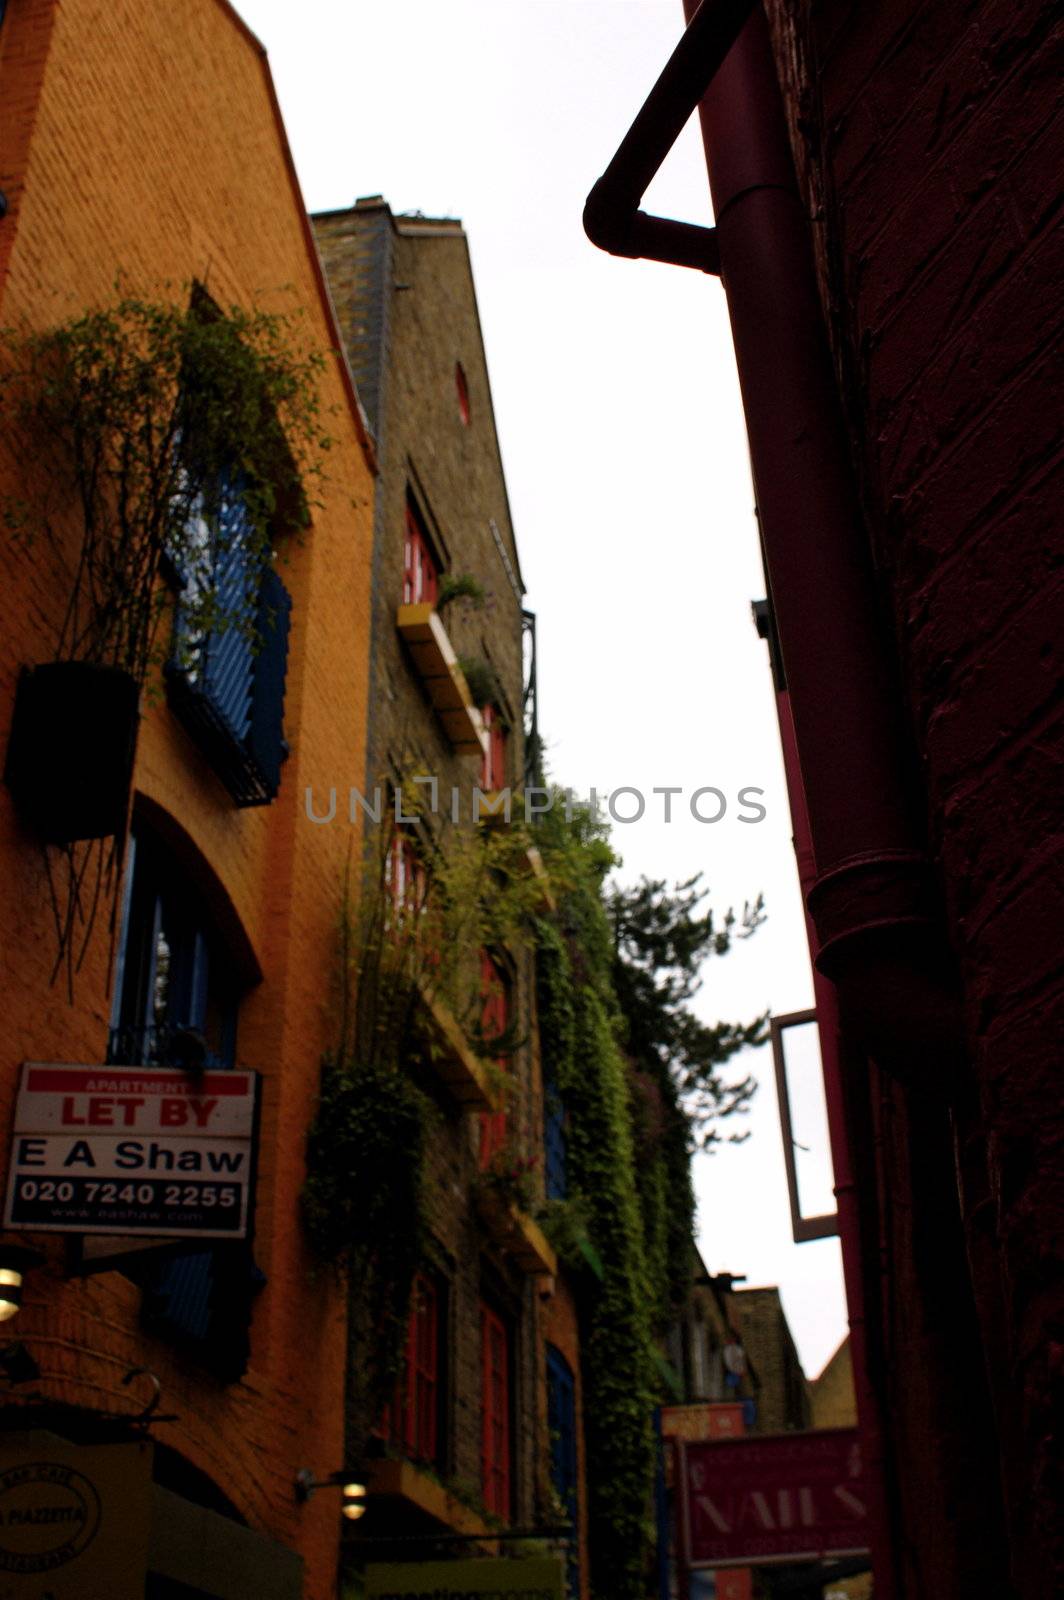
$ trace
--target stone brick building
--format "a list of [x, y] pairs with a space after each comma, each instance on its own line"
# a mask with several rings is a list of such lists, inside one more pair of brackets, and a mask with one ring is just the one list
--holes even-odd
[[[218, 305], [300, 312], [299, 335], [321, 360], [320, 387], [334, 438], [327, 478], [302, 538], [278, 523], [279, 575], [291, 603], [282, 731], [288, 748], [273, 803], [241, 807], [222, 779], [221, 744], [240, 762], [248, 753], [233, 731], [208, 740], [157, 687], [143, 707], [132, 785], [132, 835], [112, 962], [104, 910], [74, 980], [72, 1004], [53, 972], [56, 950], [48, 870], [36, 817], [0, 785], [3, 1164], [22, 1062], [164, 1064], [178, 1034], [207, 1040], [210, 1082], [223, 1094], [228, 1068], [254, 1069], [262, 1078], [253, 1246], [186, 1247], [180, 1260], [125, 1257], [108, 1271], [57, 1233], [6, 1232], [0, 1249], [32, 1242], [44, 1258], [27, 1276], [17, 1333], [40, 1375], [5, 1391], [0, 1409], [5, 1474], [31, 1451], [58, 1449], [84, 1479], [91, 1447], [131, 1438], [142, 1470], [146, 1437], [154, 1438], [155, 1481], [144, 1528], [136, 1525], [141, 1492], [129, 1481], [103, 1505], [104, 1533], [134, 1557], [141, 1532], [149, 1542], [137, 1571], [68, 1579], [62, 1553], [48, 1560], [57, 1592], [112, 1597], [147, 1594], [328, 1600], [334, 1595], [340, 1521], [338, 1493], [298, 1504], [293, 1483], [300, 1468], [320, 1479], [342, 1466], [343, 1302], [328, 1278], [314, 1278], [296, 1217], [304, 1141], [329, 1030], [322, 975], [330, 966], [349, 830], [309, 828], [302, 814], [303, 787], [362, 758], [366, 727], [374, 456], [346, 366], [261, 48], [222, 0], [121, 0], [103, 9], [84, 0], [21, 0], [0, 10], [0, 318], [5, 328], [39, 332], [124, 294], [185, 304], [193, 285]], [[20, 672], [53, 658], [69, 591], [76, 541], [62, 504], [59, 543], [6, 544], [0, 614], [0, 739], [7, 745]], [[7, 418], [0, 439], [0, 490], [7, 506], [25, 490], [28, 461]], [[148, 1436], [124, 1424], [152, 1395], [145, 1369], [158, 1381], [160, 1401]], [[239, 669], [257, 687], [280, 636], [259, 632], [261, 651]], [[277, 696], [270, 714], [275, 757], [284, 755]], [[219, 704], [212, 679], [200, 699]], [[289, 613], [275, 585], [273, 611]], [[191, 987], [177, 995], [179, 966]]]
[[756, 1413], [753, 1426], [759, 1432], [774, 1433], [810, 1428], [813, 1423], [807, 1382], [782, 1305], [777, 1287], [735, 1289], [731, 1302], [735, 1320], [752, 1374]]
[[[458, 827], [473, 826], [475, 795], [520, 791], [534, 760], [526, 714], [528, 617], [499, 451], [466, 237], [459, 221], [395, 214], [379, 196], [313, 219], [349, 360], [366, 404], [380, 460], [375, 528], [372, 601], [372, 688], [366, 791], [381, 791], [393, 832], [385, 846], [415, 879]], [[561, 1180], [544, 1140], [550, 1131], [536, 1041], [532, 951], [520, 942], [510, 948], [467, 952], [481, 963], [484, 1003], [517, 1036], [517, 1049], [505, 1060], [506, 1093], [501, 1103], [450, 1017], [446, 1049], [411, 1066], [439, 1113], [427, 1156], [431, 1237], [418, 1288], [428, 1311], [422, 1354], [434, 1400], [427, 1428], [386, 1429], [385, 1451], [368, 1469], [374, 1512], [360, 1531], [377, 1536], [489, 1531], [485, 1513], [525, 1529], [557, 1522], [558, 1503], [579, 1521], [583, 1499], [579, 1359], [574, 1306], [553, 1254], [528, 1214], [499, 1228], [476, 1203], [478, 1175], [498, 1160], [531, 1162], [537, 1200]], [[396, 827], [392, 795], [412, 775], [436, 780], [418, 824]], [[350, 1559], [361, 1561], [355, 1533]]]
[[848, 1334], [840, 1344], [817, 1376], [809, 1380], [809, 1391], [813, 1426], [819, 1428], [855, 1426], [857, 1418], [850, 1343]]

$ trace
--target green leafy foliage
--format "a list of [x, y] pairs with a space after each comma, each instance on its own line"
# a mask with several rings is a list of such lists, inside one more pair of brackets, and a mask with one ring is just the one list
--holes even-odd
[[317, 1111], [307, 1138], [307, 1175], [301, 1196], [303, 1222], [315, 1254], [342, 1272], [348, 1281], [352, 1353], [359, 1361], [359, 1424], [378, 1413], [394, 1385], [413, 1280], [422, 1251], [423, 1160], [427, 1123], [425, 1099], [398, 1067], [378, 1060], [329, 1059], [324, 1063]]
[[[730, 908], [718, 925], [711, 909], [699, 914], [706, 897], [698, 876], [667, 890], [664, 881], [643, 878], [635, 888], [612, 887], [607, 902], [614, 940], [614, 983], [627, 1028], [627, 1047], [634, 1061], [651, 1076], [667, 1099], [679, 1100], [690, 1117], [696, 1141], [705, 1149], [722, 1138], [715, 1124], [746, 1109], [756, 1086], [750, 1075], [731, 1082], [720, 1071], [734, 1054], [767, 1039], [767, 1013], [748, 1023], [704, 1023], [690, 1008], [702, 984], [701, 969], [708, 957], [726, 954], [734, 938], [748, 938], [764, 920], [763, 899], [745, 906], [741, 919]], [[745, 1134], [731, 1134], [731, 1140], [741, 1140]]]
[[612, 943], [601, 897], [602, 875], [613, 857], [585, 818], [576, 817], [570, 829], [554, 820], [547, 852], [556, 891], [561, 890], [558, 927], [543, 923], [538, 935], [537, 998], [542, 1056], [550, 1065], [567, 1111], [567, 1169], [573, 1197], [565, 1206], [579, 1209], [570, 1244], [579, 1251], [584, 1221], [601, 1273], [584, 1274], [580, 1301], [588, 1494], [588, 1531], [593, 1593], [616, 1600], [644, 1600], [646, 1564], [651, 1544], [650, 1505], [654, 1459], [651, 1413], [655, 1398], [648, 1285], [642, 1220], [636, 1188], [635, 1157], [628, 1074], [619, 1043], [620, 1020], [611, 986]]
[[483, 657], [462, 657], [458, 662], [464, 676], [474, 704], [479, 707], [495, 704], [500, 698], [499, 680], [494, 667]]
[[[224, 498], [236, 484], [251, 527], [248, 556], [259, 565], [269, 559], [279, 529], [297, 529], [309, 523], [310, 496], [329, 446], [318, 388], [324, 357], [300, 349], [294, 317], [233, 307], [223, 313], [200, 289], [178, 303], [128, 297], [39, 333], [8, 331], [1, 337], [6, 359], [0, 394], [6, 421], [24, 443], [30, 463], [25, 498], [3, 518], [22, 541], [46, 533], [69, 570], [68, 602], [56, 643], [56, 657], [121, 667], [143, 683], [154, 658], [159, 624], [171, 598], [162, 578], [225, 552]], [[218, 631], [226, 626], [250, 626], [243, 617], [224, 614], [210, 583], [195, 585], [183, 600], [190, 630]]]
[[[349, 1285], [348, 1448], [358, 1454], [393, 1387], [401, 1358], [413, 1279], [424, 1254], [426, 1208], [425, 1151], [436, 1112], [410, 1075], [410, 1062], [440, 1046], [425, 1023], [428, 1000], [442, 1001], [489, 1072], [521, 1043], [515, 1028], [487, 1038], [482, 1027], [481, 949], [501, 948], [519, 936], [531, 916], [539, 889], [522, 866], [527, 843], [520, 829], [452, 828], [435, 835], [426, 827], [402, 835], [382, 829], [356, 884], [345, 885], [340, 926], [338, 1046], [323, 1067], [320, 1096], [307, 1139], [307, 1169], [300, 1206], [309, 1242], [318, 1260], [345, 1275]], [[497, 1173], [500, 1188], [530, 1184], [529, 1164], [512, 1151]], [[419, 790], [410, 779], [401, 794], [403, 814], [416, 816]], [[395, 847], [417, 840], [418, 872], [405, 855], [402, 881]]]
[[440, 613], [448, 606], [458, 600], [468, 601], [472, 609], [479, 610], [483, 608], [486, 598], [486, 592], [482, 584], [470, 574], [455, 574], [446, 571], [439, 579], [436, 608]]
[[[664, 884], [646, 881], [631, 891], [606, 885], [615, 861], [604, 832], [588, 815], [556, 808], [546, 815], [538, 838], [559, 902], [558, 922], [538, 927], [537, 1000], [541, 1053], [566, 1107], [569, 1197], [548, 1207], [544, 1225], [578, 1284], [588, 1473], [588, 1529], [593, 1591], [598, 1600], [644, 1600], [652, 1538], [650, 1506], [654, 1453], [651, 1419], [654, 1403], [671, 1398], [657, 1341], [688, 1296], [694, 1216], [690, 1163], [697, 1135], [711, 1143], [714, 1118], [742, 1110], [754, 1088], [750, 1080], [723, 1085], [717, 1070], [738, 1048], [764, 1038], [764, 1018], [744, 1026], [707, 1027], [688, 1010], [705, 956], [726, 953], [736, 925], [731, 912], [717, 928], [694, 879], [667, 894]], [[752, 932], [764, 915], [760, 901], [744, 913], [739, 936]]]

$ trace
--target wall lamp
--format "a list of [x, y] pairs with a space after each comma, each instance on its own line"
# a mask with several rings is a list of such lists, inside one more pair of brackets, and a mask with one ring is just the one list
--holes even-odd
[[0, 1244], [0, 1322], [8, 1321], [16, 1316], [21, 1306], [24, 1277], [29, 1270], [43, 1263], [45, 1258], [41, 1253], [31, 1248], [14, 1244]]
[[297, 1501], [304, 1503], [310, 1499], [315, 1490], [339, 1488], [342, 1496], [341, 1515], [352, 1521], [358, 1521], [366, 1512], [367, 1489], [363, 1483], [357, 1480], [351, 1469], [342, 1469], [323, 1480], [316, 1480], [311, 1469], [299, 1469], [295, 1479], [295, 1493]]

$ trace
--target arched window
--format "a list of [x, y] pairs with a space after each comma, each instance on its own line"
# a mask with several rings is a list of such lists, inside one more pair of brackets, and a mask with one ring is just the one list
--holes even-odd
[[172, 852], [151, 830], [135, 826], [129, 846], [108, 1058], [118, 1064], [228, 1068], [235, 1064], [239, 979], [203, 900]]
[[[113, 1063], [178, 1067], [193, 1071], [234, 1067], [242, 977], [204, 898], [190, 880], [187, 866], [157, 832], [141, 823], [134, 825], [127, 863], [108, 1057]], [[173, 1340], [224, 1382], [236, 1381], [247, 1368], [252, 1298], [266, 1280], [254, 1261], [250, 1240], [209, 1244], [160, 1259], [149, 1255], [131, 1271], [143, 1290], [142, 1319], [152, 1333]]]

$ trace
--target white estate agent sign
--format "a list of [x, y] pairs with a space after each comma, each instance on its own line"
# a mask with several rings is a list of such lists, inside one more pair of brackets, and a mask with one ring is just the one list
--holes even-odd
[[85, 1234], [238, 1239], [247, 1237], [254, 1170], [258, 1074], [248, 1071], [218, 1071], [195, 1075], [172, 1069], [25, 1063], [16, 1104], [4, 1220], [6, 1227]]

